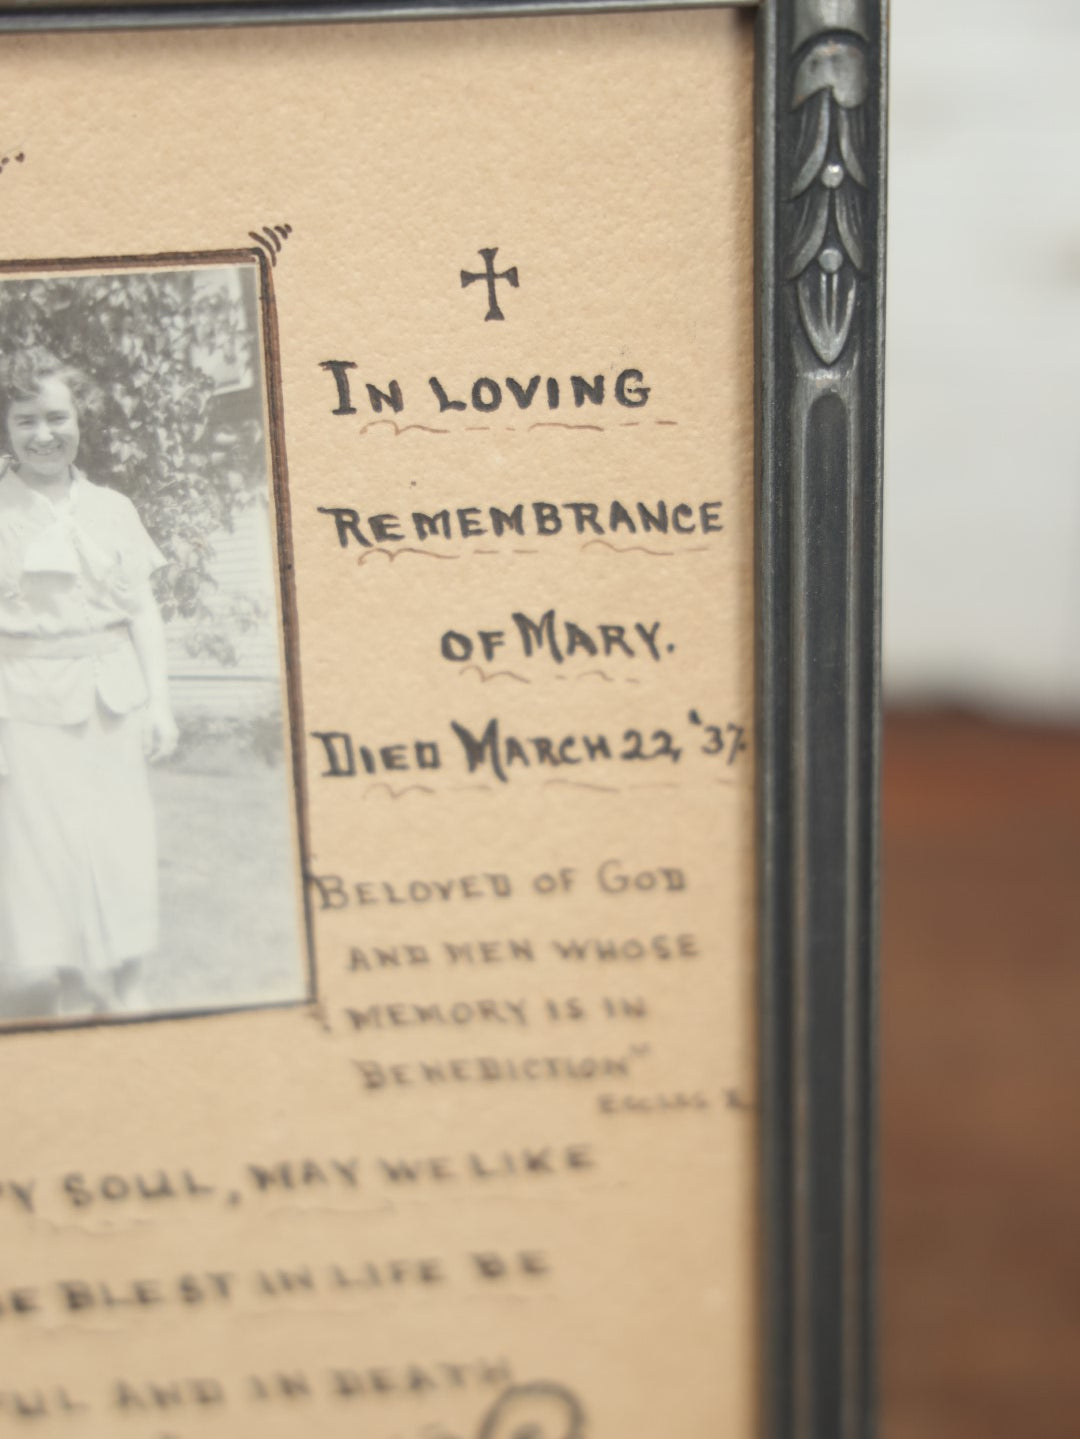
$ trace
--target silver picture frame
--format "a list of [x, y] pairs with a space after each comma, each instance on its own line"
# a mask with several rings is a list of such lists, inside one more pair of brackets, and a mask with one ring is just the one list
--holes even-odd
[[875, 1041], [880, 673], [880, 547], [884, 304], [886, 0], [334, 0], [38, 4], [0, 5], [0, 34], [524, 16], [736, 5], [756, 11], [756, 197], [757, 673], [761, 1109], [763, 1432], [770, 1439], [866, 1439], [875, 1428]]

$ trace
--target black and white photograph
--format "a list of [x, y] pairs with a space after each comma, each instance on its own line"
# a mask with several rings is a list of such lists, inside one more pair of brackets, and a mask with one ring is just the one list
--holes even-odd
[[233, 257], [7, 268], [0, 281], [0, 1026], [77, 1023], [199, 1013], [302, 1002], [311, 995], [310, 964], [301, 892], [300, 832], [286, 657], [291, 598], [278, 581], [285, 525], [274, 480], [262, 286], [257, 260]]

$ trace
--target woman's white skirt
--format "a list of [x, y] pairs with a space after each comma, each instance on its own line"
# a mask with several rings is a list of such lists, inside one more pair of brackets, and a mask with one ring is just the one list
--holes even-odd
[[157, 857], [155, 825], [143, 747], [143, 708], [118, 717], [98, 705], [89, 719], [77, 725], [60, 726], [0, 718], [0, 947], [0, 988], [19, 987], [51, 978], [61, 969], [73, 969], [90, 978], [129, 959], [150, 955], [158, 945]]

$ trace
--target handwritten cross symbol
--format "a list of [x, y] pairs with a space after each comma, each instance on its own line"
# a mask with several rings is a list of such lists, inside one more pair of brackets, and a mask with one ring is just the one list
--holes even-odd
[[505, 317], [498, 303], [496, 285], [498, 280], [506, 280], [514, 289], [519, 287], [518, 271], [515, 265], [502, 272], [497, 274], [494, 262], [498, 247], [483, 248], [478, 251], [485, 264], [485, 270], [481, 272], [461, 271], [461, 285], [464, 289], [476, 281], [485, 280], [487, 285], [489, 308], [484, 321], [504, 320]]

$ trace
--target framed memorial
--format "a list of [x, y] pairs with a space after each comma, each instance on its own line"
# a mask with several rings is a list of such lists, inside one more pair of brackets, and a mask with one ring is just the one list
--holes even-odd
[[0, 1186], [0, 1437], [487, 1439], [862, 1439], [873, 1431], [873, 1065], [884, 192], [884, 0], [207, 3], [0, 5], [0, 1071], [7, 1096]]

